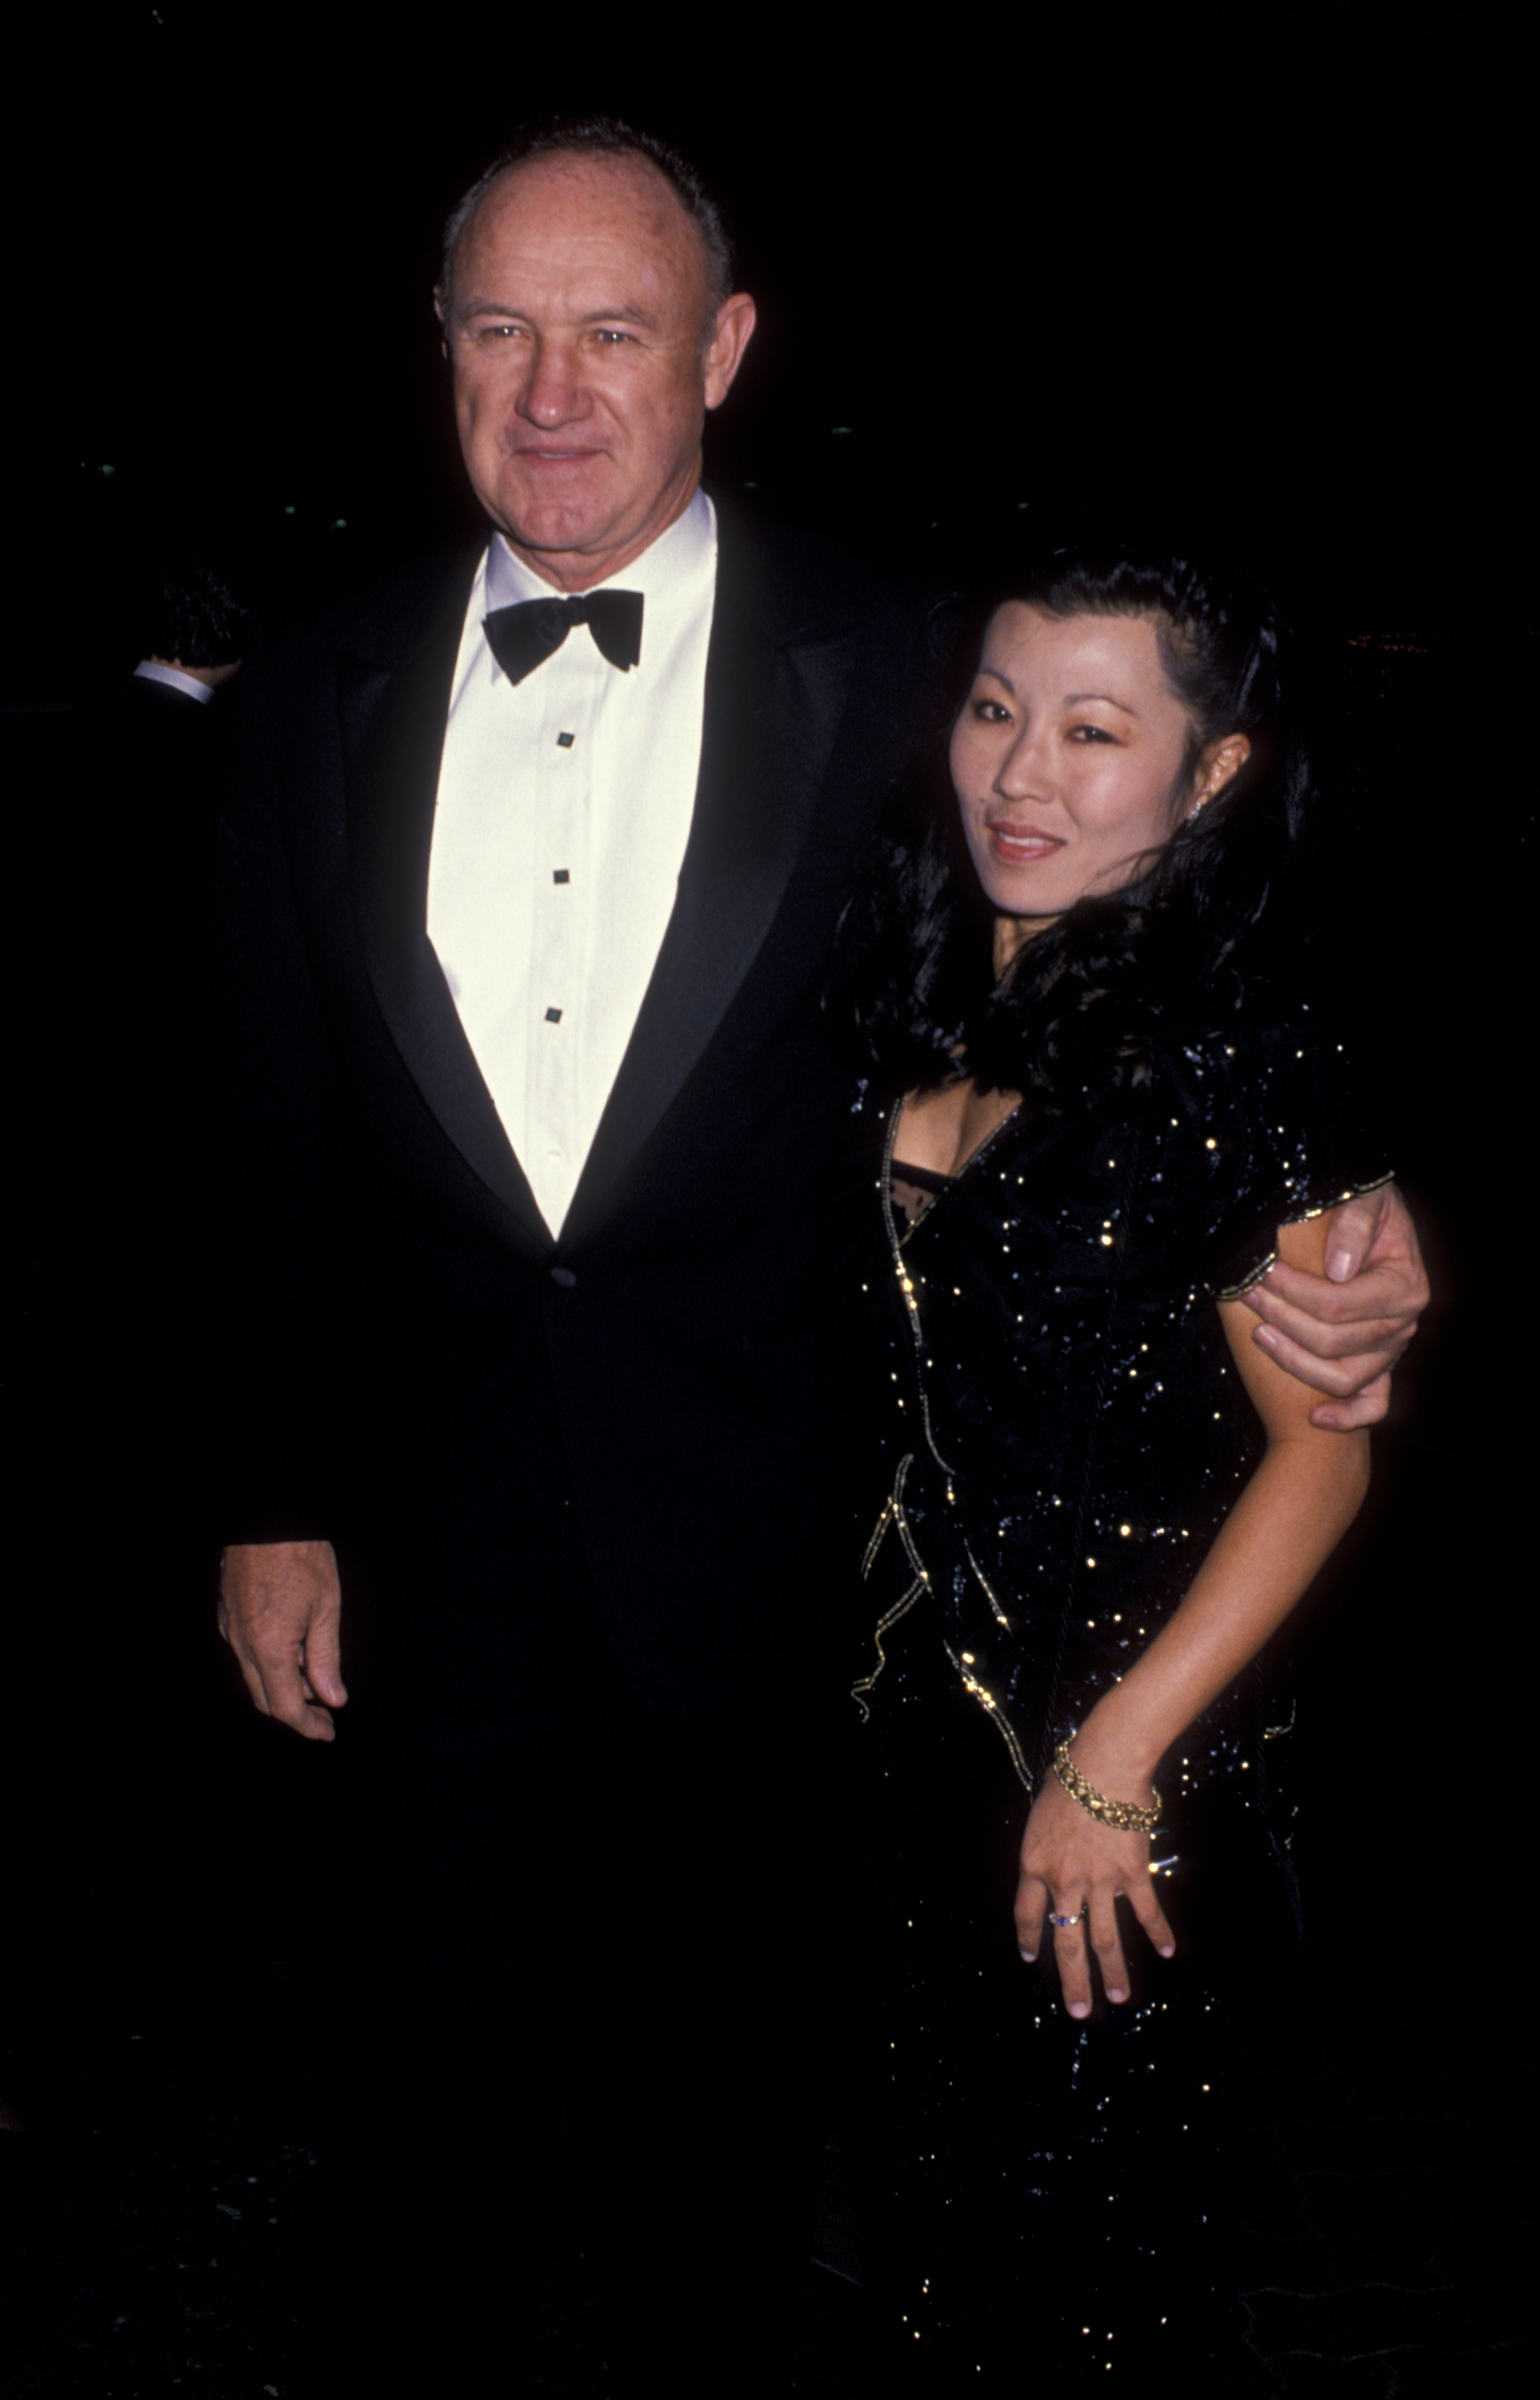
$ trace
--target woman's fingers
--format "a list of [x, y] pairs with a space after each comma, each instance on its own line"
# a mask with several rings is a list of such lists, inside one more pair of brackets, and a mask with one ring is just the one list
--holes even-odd
[[1126, 1895], [1135, 1914], [1153, 1946], [1164, 1958], [1174, 1955], [1176, 1944], [1172, 1930], [1160, 1905], [1153, 1876], [1147, 1871], [1137, 1884], [1130, 1884]]
[[[1069, 2013], [1077, 2019], [1088, 2016], [1094, 2004], [1086, 1939], [1092, 1913], [1090, 1902], [1069, 1905], [1062, 1897], [1049, 1894], [1039, 1877], [1028, 1876], [1018, 1888], [1016, 1916], [1018, 1945], [1022, 1957], [1029, 1964], [1036, 1959], [1043, 1941], [1044, 1918], [1054, 1951], [1064, 2004]], [[1126, 1974], [1121, 1977], [1124, 1987], [1117, 1996], [1126, 1997]], [[1107, 1980], [1107, 1961], [1102, 1960], [1103, 1975]], [[1112, 1939], [1116, 1946], [1115, 1916]]]
[[1094, 1892], [1087, 1908], [1089, 1938], [1095, 1952], [1109, 2002], [1116, 2005], [1126, 2000], [1129, 1994], [1129, 1980], [1117, 1922], [1115, 1892]]
[[1064, 2004], [1070, 2017], [1082, 2019], [1090, 2015], [1093, 1998], [1086, 1941], [1085, 1910], [1058, 1909], [1052, 1916], [1056, 1957]]
[[[1094, 1955], [1108, 2002], [1115, 2006], [1128, 2001], [1131, 1984], [1116, 1904], [1119, 1898], [1127, 1897], [1148, 1937], [1163, 1957], [1174, 1955], [1174, 1936], [1146, 1875], [1143, 1886], [1128, 1889], [1095, 1886], [1080, 1908], [1072, 1910], [1050, 1898], [1047, 1910], [1065, 2008], [1073, 2018], [1081, 2019], [1090, 2014], [1094, 1998], [1090, 1962]], [[1023, 1957], [1035, 1955], [1023, 1946]]]
[[1063, 2004], [1075, 2019], [1087, 2018], [1095, 2002], [1091, 1961], [1093, 1955], [1108, 2001], [1114, 2006], [1127, 2002], [1132, 1985], [1115, 1903], [1125, 1896], [1152, 1944], [1164, 1958], [1175, 1955], [1174, 1936], [1147, 1872], [1129, 1886], [1095, 1885], [1082, 1902], [1072, 1907], [1063, 1894], [1054, 1894], [1041, 1876], [1024, 1874], [1018, 1886], [1015, 1917], [1019, 1953], [1028, 1964], [1037, 1960], [1045, 1938], [1052, 1943]]
[[1018, 1945], [1023, 1959], [1029, 1963], [1035, 1962], [1041, 1947], [1043, 1916], [1048, 1903], [1046, 1887], [1041, 1877], [1024, 1871], [1019, 1878], [1015, 1909]]
[[1093, 1957], [1108, 2000], [1115, 2006], [1129, 1999], [1131, 1984], [1116, 1902], [1125, 1895], [1148, 1940], [1164, 1957], [1172, 1956], [1176, 1943], [1149, 1875], [1149, 1836], [1095, 1823], [1056, 1781], [1049, 1781], [1035, 1798], [1023, 1837], [1015, 1913], [1019, 1953], [1029, 1964], [1040, 1957], [1044, 1941], [1050, 1939], [1067, 2012], [1080, 2020], [1090, 2014], [1094, 2002]]

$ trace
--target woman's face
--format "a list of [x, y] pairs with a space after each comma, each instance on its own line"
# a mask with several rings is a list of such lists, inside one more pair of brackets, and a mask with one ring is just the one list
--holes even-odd
[[1057, 619], [1020, 602], [1004, 605], [990, 621], [974, 686], [952, 732], [949, 761], [970, 853], [997, 917], [996, 965], [1002, 970], [1024, 940], [1089, 893], [1114, 890], [1136, 878], [1187, 814], [1238, 770], [1250, 747], [1239, 733], [1209, 746], [1191, 774], [1184, 773], [1190, 714], [1166, 682], [1151, 618], [1083, 615]]

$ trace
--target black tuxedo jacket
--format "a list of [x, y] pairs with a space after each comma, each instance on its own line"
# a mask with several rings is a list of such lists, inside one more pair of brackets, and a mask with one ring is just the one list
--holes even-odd
[[264, 639], [238, 678], [233, 785], [216, 840], [211, 1059], [217, 1086], [214, 1260], [216, 1511], [224, 1541], [331, 1537], [343, 1568], [345, 1673], [440, 1676], [460, 1692], [490, 1681], [538, 1603], [556, 1517], [570, 1496], [617, 1660], [645, 1698], [684, 1715], [826, 1662], [855, 1568], [851, 1452], [863, 1412], [849, 1347], [828, 1177], [850, 1099], [819, 1011], [832, 935], [879, 807], [937, 720], [934, 611], [816, 542], [746, 528], [723, 510], [698, 798], [675, 905], [635, 1030], [559, 1240], [544, 1226], [476, 1066], [424, 929], [429, 839], [449, 687], [474, 557], [360, 593]]

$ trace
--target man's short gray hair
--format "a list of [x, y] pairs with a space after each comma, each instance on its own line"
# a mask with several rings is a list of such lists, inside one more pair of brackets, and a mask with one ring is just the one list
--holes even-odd
[[720, 206], [705, 187], [695, 169], [665, 141], [608, 116], [553, 117], [521, 129], [464, 195], [445, 221], [438, 299], [446, 328], [452, 314], [454, 257], [458, 239], [483, 199], [502, 176], [538, 158], [562, 156], [637, 158], [651, 166], [668, 184], [693, 224], [701, 239], [706, 270], [710, 311], [708, 331], [723, 304], [735, 289], [736, 264], [732, 240]]

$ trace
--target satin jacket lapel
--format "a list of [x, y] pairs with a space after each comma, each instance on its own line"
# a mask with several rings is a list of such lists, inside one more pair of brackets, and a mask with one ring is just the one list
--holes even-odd
[[708, 661], [702, 757], [695, 811], [674, 910], [633, 1037], [580, 1179], [565, 1233], [578, 1237], [603, 1210], [606, 1192], [659, 1123], [712, 1039], [748, 973], [783, 900], [822, 788], [844, 705], [852, 634], [843, 630], [780, 645], [764, 632], [755, 613], [739, 604], [724, 579], [719, 588]]
[[439, 767], [470, 573], [437, 596], [443, 605], [339, 656], [338, 675], [351, 871], [366, 963], [373, 990], [396, 1047], [426, 1102], [467, 1163], [530, 1237], [547, 1248], [552, 1241], [474, 1057], [426, 931], [427, 887]]

